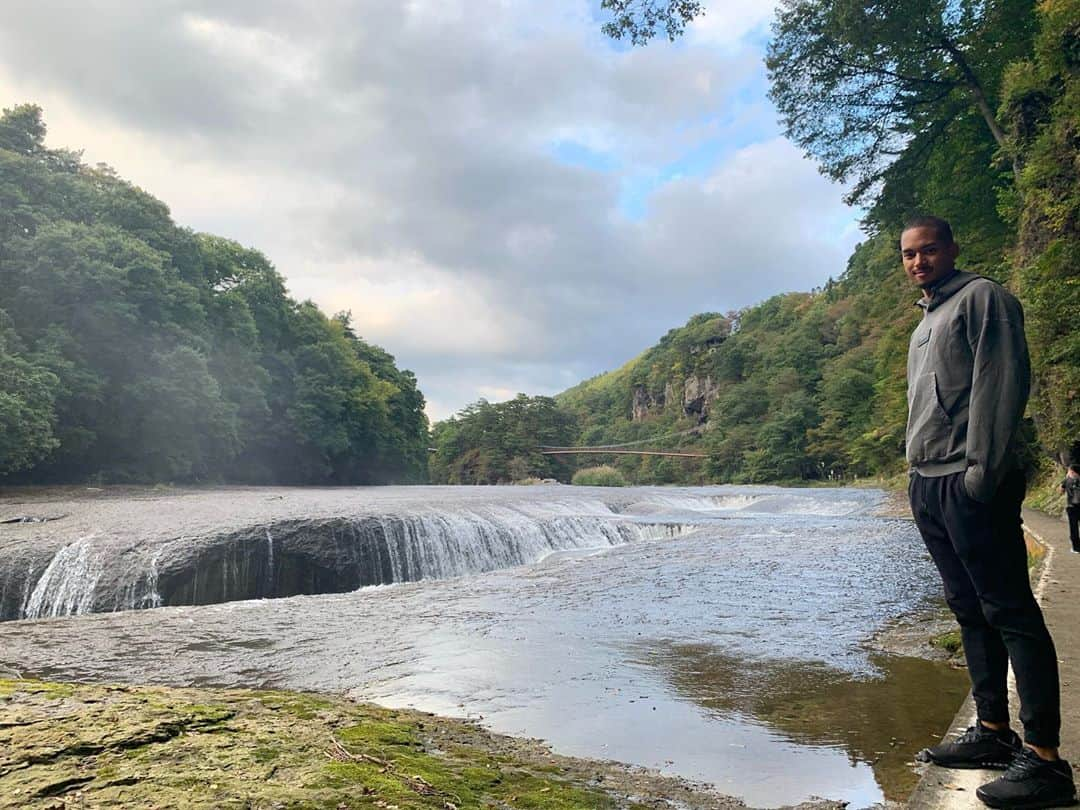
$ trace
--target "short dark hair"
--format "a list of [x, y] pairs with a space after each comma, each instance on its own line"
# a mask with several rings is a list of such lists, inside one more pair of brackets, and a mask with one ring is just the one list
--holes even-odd
[[1080, 475], [1080, 464], [1070, 464], [1068, 468], [1079, 475]]
[[919, 216], [908, 219], [904, 224], [903, 231], [907, 231], [916, 228], [933, 228], [939, 240], [945, 244], [952, 244], [954, 240], [952, 229], [950, 223], [944, 219], [934, 216]]

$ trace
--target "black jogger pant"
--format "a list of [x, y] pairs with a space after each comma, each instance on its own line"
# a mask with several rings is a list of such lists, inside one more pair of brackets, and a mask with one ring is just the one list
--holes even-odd
[[913, 475], [908, 489], [915, 521], [941, 576], [947, 602], [959, 623], [979, 719], [991, 722], [1008, 722], [1007, 668], [1010, 660], [1015, 674], [1025, 741], [1036, 746], [1058, 747], [1060, 729], [1060, 699], [1057, 660], [1054, 646], [1030, 587], [1020, 511], [1025, 492], [1024, 474], [1018, 470], [1007, 475], [989, 504], [976, 501], [965, 492], [963, 472], [936, 478]]
[[1080, 551], [1080, 505], [1076, 506], [1067, 506], [1066, 509], [1070, 532], [1070, 539], [1073, 550]]

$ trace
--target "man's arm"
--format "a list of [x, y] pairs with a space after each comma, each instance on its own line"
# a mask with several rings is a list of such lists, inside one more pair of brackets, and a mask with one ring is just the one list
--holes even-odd
[[1023, 414], [1030, 390], [1030, 363], [1023, 324], [1023, 313], [1019, 302], [1000, 285], [980, 283], [970, 297], [967, 315], [967, 336], [974, 358], [966, 447], [969, 466], [965, 476], [965, 486], [969, 495], [979, 501], [990, 502], [1008, 467], [1007, 455]]

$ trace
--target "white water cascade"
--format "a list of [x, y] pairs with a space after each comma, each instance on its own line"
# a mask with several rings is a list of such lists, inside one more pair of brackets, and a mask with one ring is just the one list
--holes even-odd
[[543, 519], [504, 507], [490, 507], [483, 512], [437, 513], [379, 518], [382, 539], [380, 554], [385, 551], [384, 569], [389, 568], [389, 582], [441, 579], [533, 563], [556, 551], [608, 548], [628, 543], [674, 537], [686, 530], [681, 524], [635, 523], [609, 518], [561, 516]]
[[570, 504], [488, 505], [475, 509], [431, 509], [345, 519], [290, 521], [208, 537], [190, 538], [182, 536], [150, 545], [116, 547], [107, 535], [87, 535], [58, 549], [38, 577], [32, 569], [24, 579], [21, 609], [2, 618], [34, 619], [88, 613], [144, 609], [173, 604], [199, 604], [310, 593], [340, 592], [366, 586], [456, 577], [538, 562], [555, 552], [608, 548], [628, 543], [673, 538], [694, 527], [682, 524], [621, 517], [599, 501]]
[[103, 572], [103, 564], [98, 555], [94, 553], [94, 535], [82, 538], [60, 549], [52, 558], [25, 601], [23, 612], [23, 617], [32, 618], [88, 613], [93, 604], [95, 588]]

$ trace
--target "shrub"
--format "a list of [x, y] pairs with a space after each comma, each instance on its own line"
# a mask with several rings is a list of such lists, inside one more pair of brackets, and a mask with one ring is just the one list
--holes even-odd
[[580, 469], [573, 474], [572, 485], [589, 486], [627, 486], [628, 482], [619, 470], [609, 465], [604, 465]]

